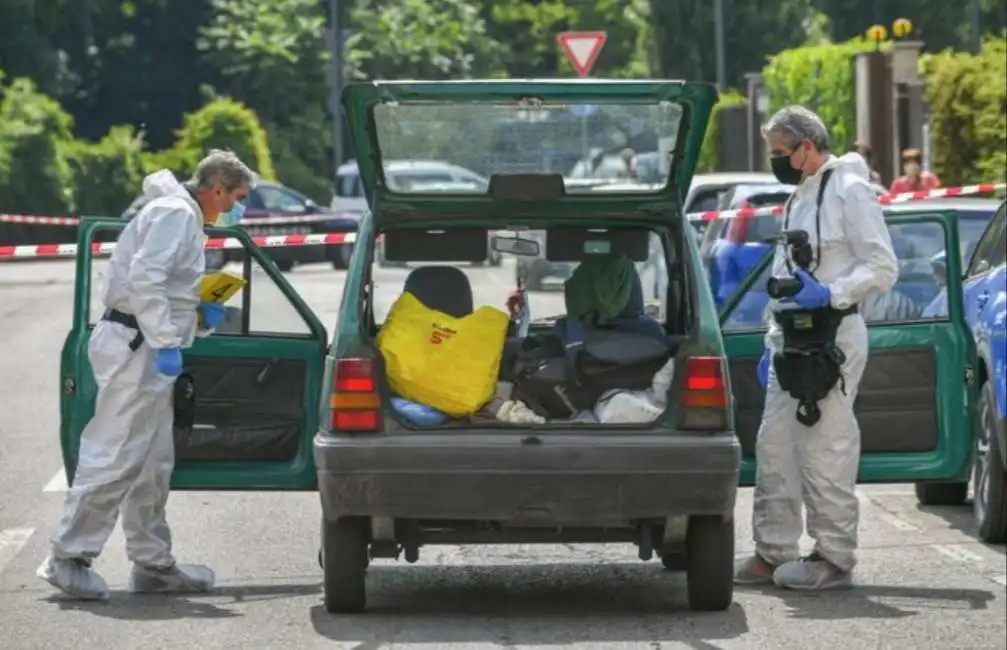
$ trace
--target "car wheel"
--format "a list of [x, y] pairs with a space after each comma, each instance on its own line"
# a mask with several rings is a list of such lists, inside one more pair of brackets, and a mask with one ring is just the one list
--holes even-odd
[[686, 540], [686, 556], [685, 565], [687, 581], [688, 600], [690, 608], [697, 611], [724, 611], [733, 603], [733, 566], [735, 547], [734, 521], [717, 516], [693, 516], [689, 518]]
[[998, 425], [993, 390], [990, 382], [986, 382], [982, 388], [978, 412], [979, 418], [975, 443], [973, 466], [974, 515], [980, 538], [984, 543], [1001, 544], [1007, 541], [1007, 470], [1004, 463], [1004, 450], [1000, 449], [997, 433]]
[[349, 267], [353, 250], [353, 245], [347, 244], [339, 244], [331, 261], [332, 265], [335, 270], [347, 270]]
[[275, 263], [278, 269], [282, 272], [289, 272], [293, 270], [294, 264], [294, 260], [276, 260]]
[[915, 492], [919, 504], [925, 506], [955, 506], [964, 504], [967, 498], [968, 488], [968, 482], [917, 482], [915, 486]]
[[324, 577], [323, 585], [325, 606], [328, 613], [361, 613], [366, 608], [366, 574], [368, 563], [368, 519], [363, 517], [343, 517], [333, 522], [323, 520], [321, 561]]

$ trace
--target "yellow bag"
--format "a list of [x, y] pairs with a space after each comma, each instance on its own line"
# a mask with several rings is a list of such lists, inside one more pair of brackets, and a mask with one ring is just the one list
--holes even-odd
[[495, 393], [509, 319], [503, 311], [487, 306], [480, 307], [467, 317], [457, 318], [426, 307], [411, 293], [403, 292], [393, 305], [377, 337], [377, 345], [383, 356], [389, 385], [395, 393], [405, 398], [431, 407], [452, 416], [461, 417], [473, 414], [490, 401]]

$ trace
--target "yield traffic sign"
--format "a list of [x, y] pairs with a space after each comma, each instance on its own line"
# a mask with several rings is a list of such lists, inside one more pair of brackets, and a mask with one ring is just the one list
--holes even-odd
[[585, 31], [581, 32], [564, 32], [557, 35], [557, 41], [574, 69], [580, 77], [587, 77], [606, 41], [607, 35], [605, 31]]

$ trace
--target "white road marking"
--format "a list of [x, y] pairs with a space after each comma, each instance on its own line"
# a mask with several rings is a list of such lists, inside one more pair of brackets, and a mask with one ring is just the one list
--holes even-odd
[[979, 564], [983, 562], [983, 557], [980, 555], [960, 546], [952, 545], [935, 545], [931, 547], [939, 553], [951, 559], [961, 562], [973, 564]]
[[64, 470], [61, 468], [43, 488], [43, 492], [66, 492], [69, 488]]
[[911, 522], [901, 518], [883, 508], [880, 504], [870, 498], [874, 493], [867, 493], [858, 489], [856, 495], [862, 506], [867, 506], [871, 508], [873, 516], [885, 522], [898, 530], [909, 532], [922, 530], [919, 526]]
[[34, 532], [34, 528], [24, 528], [20, 529], [7, 529], [0, 532], [0, 573], [5, 567], [17, 554], [27, 542]]

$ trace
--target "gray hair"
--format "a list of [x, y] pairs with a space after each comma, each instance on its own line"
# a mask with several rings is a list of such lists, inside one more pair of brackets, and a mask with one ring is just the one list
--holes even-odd
[[231, 151], [213, 149], [199, 162], [189, 183], [200, 190], [207, 189], [218, 183], [224, 186], [227, 191], [232, 191], [241, 187], [250, 186], [257, 181], [257, 175]]
[[767, 137], [770, 132], [779, 133], [790, 148], [795, 149], [803, 140], [809, 140], [818, 152], [823, 152], [829, 150], [829, 135], [826, 127], [821, 119], [816, 113], [802, 106], [793, 105], [782, 108], [773, 115], [762, 128], [763, 135]]

